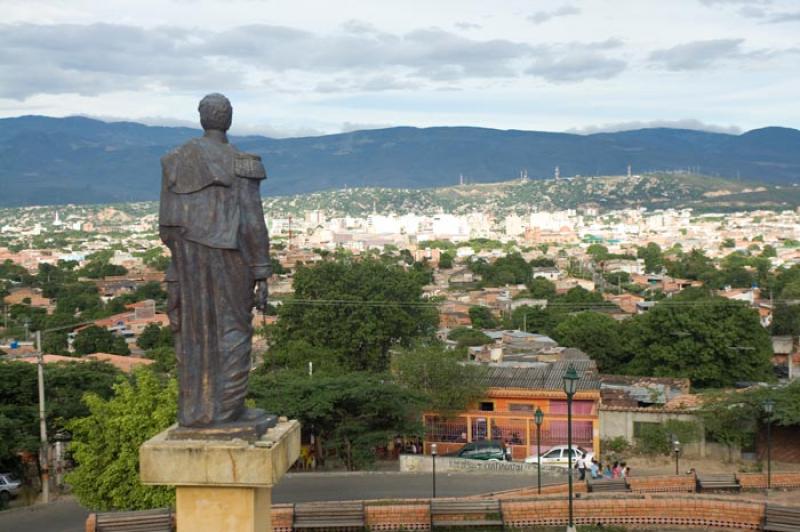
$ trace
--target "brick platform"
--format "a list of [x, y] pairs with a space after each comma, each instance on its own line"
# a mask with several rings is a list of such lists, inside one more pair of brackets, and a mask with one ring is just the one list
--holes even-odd
[[[760, 530], [765, 514], [765, 502], [743, 498], [726, 498], [710, 495], [690, 494], [678, 495], [674, 493], [652, 494], [647, 493], [629, 494], [593, 494], [579, 493], [574, 502], [575, 524], [596, 524], [651, 527], [667, 526], [701, 530], [716, 529], [745, 530]], [[430, 531], [429, 501], [425, 500], [411, 500], [383, 504], [379, 501], [368, 501], [365, 507], [367, 527], [371, 530], [384, 531]], [[502, 499], [502, 510], [506, 527], [553, 526], [567, 525], [568, 503], [562, 494], [523, 499]], [[292, 505], [273, 507], [273, 522], [275, 532], [291, 532], [292, 520]], [[675, 485], [669, 489], [677, 489], [682, 486]]]

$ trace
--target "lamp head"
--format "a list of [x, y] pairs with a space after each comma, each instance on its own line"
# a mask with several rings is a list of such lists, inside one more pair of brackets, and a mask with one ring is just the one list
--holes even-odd
[[436, 456], [437, 454], [437, 445], [438, 444], [435, 443], [431, 444], [431, 452], [432, 456]]
[[573, 364], [570, 364], [566, 372], [563, 377], [564, 386], [564, 390], [568, 397], [572, 396], [576, 393], [579, 376]]
[[765, 413], [769, 415], [773, 412], [775, 403], [773, 399], [769, 398], [765, 400], [764, 400], [762, 404]]
[[543, 422], [544, 413], [538, 406], [534, 414], [534, 421], [537, 426], [540, 426]]

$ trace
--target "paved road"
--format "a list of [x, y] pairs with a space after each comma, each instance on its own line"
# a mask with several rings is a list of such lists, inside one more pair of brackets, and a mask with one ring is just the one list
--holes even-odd
[[[304, 473], [287, 475], [274, 490], [273, 499], [276, 503], [336, 500], [395, 498], [425, 498], [431, 495], [432, 483], [430, 474], [421, 474], [386, 472], [382, 473]], [[84, 524], [88, 512], [71, 499], [65, 499], [46, 506], [0, 512], [0, 532], [84, 532]], [[517, 474], [444, 473], [437, 475], [437, 496], [454, 496], [471, 495], [535, 485], [536, 479], [534, 475]]]

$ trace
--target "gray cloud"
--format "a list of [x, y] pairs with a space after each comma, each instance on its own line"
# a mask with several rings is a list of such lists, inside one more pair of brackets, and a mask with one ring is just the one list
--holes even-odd
[[541, 24], [555, 18], [579, 14], [581, 10], [575, 6], [569, 5], [565, 5], [553, 10], [545, 11], [539, 11], [528, 16], [527, 19], [534, 24]]
[[761, 4], [764, 5], [773, 3], [773, 0], [698, 0], [703, 4], [708, 6], [723, 5]]
[[615, 76], [622, 72], [627, 66], [626, 62], [621, 60], [608, 58], [594, 52], [577, 52], [561, 57], [543, 57], [536, 60], [526, 72], [530, 74], [542, 77], [550, 81], [559, 82], [573, 82], [588, 79], [607, 79]]
[[724, 126], [705, 123], [699, 120], [693, 119], [682, 119], [680, 120], [630, 121], [574, 128], [567, 130], [568, 133], [588, 134], [623, 131], [652, 128], [667, 128], [684, 129], [731, 134], [738, 134], [742, 133], [742, 129], [736, 126]]
[[800, 21], [800, 12], [780, 12], [778, 13], [774, 13], [770, 15], [767, 22], [771, 23], [775, 23], [796, 22]]
[[715, 39], [713, 40], [696, 41], [678, 45], [671, 48], [654, 51], [650, 55], [650, 60], [661, 65], [666, 69], [675, 71], [704, 69], [712, 66], [717, 62], [744, 57], [747, 55], [740, 49], [745, 39]]
[[581, 81], [587, 79], [608, 79], [617, 75], [626, 69], [627, 63], [622, 60], [605, 56], [602, 52], [618, 48], [623, 45], [621, 40], [612, 38], [604, 41], [589, 43], [574, 43], [544, 47], [539, 47], [532, 63], [526, 71], [527, 74], [541, 77], [549, 81], [560, 83]]
[[213, 65], [208, 58], [195, 55], [187, 41], [189, 36], [185, 30], [163, 28], [150, 30], [129, 26], [106, 24], [78, 25], [36, 25], [32, 24], [0, 25], [0, 67], [3, 82], [0, 86], [0, 96], [22, 99], [32, 94], [74, 92], [83, 95], [93, 95], [114, 90], [143, 88], [160, 84], [181, 88], [209, 85], [235, 87], [241, 83], [240, 71]]
[[438, 28], [423, 28], [399, 34], [386, 32], [354, 19], [341, 25], [335, 33], [320, 34], [284, 26], [253, 24], [215, 32], [166, 27], [148, 28], [108, 24], [72, 25], [0, 24], [0, 97], [24, 99], [32, 95], [73, 93], [92, 95], [118, 90], [165, 89], [193, 90], [211, 86], [226, 90], [244, 89], [266, 78], [280, 81], [294, 71], [319, 77], [305, 82], [304, 89], [322, 92], [406, 90], [429, 84], [434, 88], [461, 79], [510, 78], [522, 75], [525, 65], [529, 66], [527, 73], [550, 81], [565, 82], [610, 77], [625, 69], [625, 62], [604, 55], [623, 44], [615, 39], [594, 43], [567, 43], [537, 46], [505, 39], [473, 39]]
[[484, 26], [476, 23], [466, 22], [461, 21], [463, 22], [456, 22], [454, 25], [456, 28], [464, 30], [475, 30], [480, 29]]
[[760, 19], [764, 24], [774, 24], [800, 21], [800, 11], [796, 12], [788, 12], [770, 11], [760, 7], [747, 5], [738, 11], [741, 16], [748, 18]]

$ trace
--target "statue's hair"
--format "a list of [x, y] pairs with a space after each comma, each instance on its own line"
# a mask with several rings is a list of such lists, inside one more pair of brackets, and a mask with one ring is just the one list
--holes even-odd
[[204, 130], [217, 130], [226, 131], [231, 127], [233, 109], [230, 102], [224, 95], [217, 93], [211, 93], [204, 97], [200, 102], [198, 108], [201, 124]]

